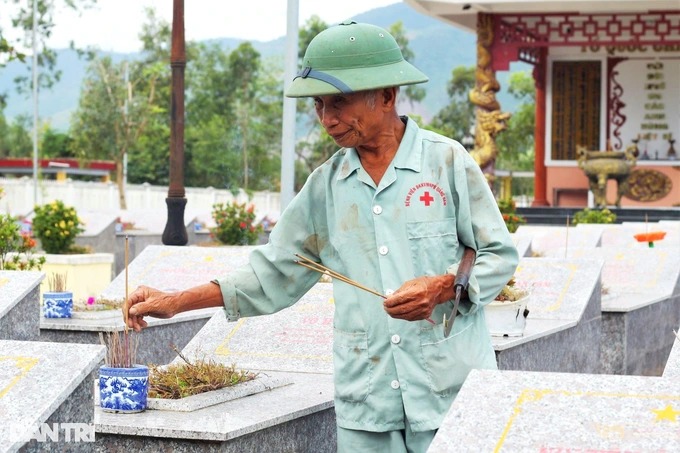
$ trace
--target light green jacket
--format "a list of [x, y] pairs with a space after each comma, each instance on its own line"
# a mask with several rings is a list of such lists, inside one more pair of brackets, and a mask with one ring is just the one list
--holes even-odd
[[406, 418], [414, 432], [437, 429], [468, 373], [473, 368], [496, 368], [495, 356], [481, 307], [493, 300], [515, 271], [518, 255], [482, 171], [459, 143], [419, 127], [410, 119], [395, 158], [377, 187], [362, 167], [355, 149], [341, 149], [312, 173], [299, 194], [292, 201], [270, 235], [270, 242], [252, 252], [249, 266], [219, 280], [229, 320], [275, 312], [296, 303], [319, 279], [319, 274], [295, 264], [294, 253], [304, 254], [366, 286], [388, 294], [417, 276], [454, 273], [465, 244], [478, 251], [468, 289], [470, 301], [463, 301], [451, 335], [445, 339], [442, 319], [453, 309], [451, 301], [439, 305], [431, 316], [436, 326], [425, 321], [409, 322], [388, 317], [382, 306], [382, 299], [338, 281], [334, 282], [334, 326], [335, 408], [339, 427], [380, 432], [403, 428]]

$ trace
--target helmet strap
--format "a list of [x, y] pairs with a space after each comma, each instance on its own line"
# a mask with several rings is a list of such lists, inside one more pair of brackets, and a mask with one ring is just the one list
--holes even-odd
[[295, 78], [301, 77], [302, 78], [310, 78], [322, 81], [331, 85], [339, 90], [344, 94], [348, 94], [354, 91], [342, 81], [330, 75], [320, 71], [314, 70], [310, 67], [306, 67], [299, 72]]

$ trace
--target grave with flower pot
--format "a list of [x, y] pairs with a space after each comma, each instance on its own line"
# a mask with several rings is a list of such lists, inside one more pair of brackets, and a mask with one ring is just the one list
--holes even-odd
[[[193, 402], [173, 401], [169, 408], [150, 408], [132, 419], [96, 410], [97, 447], [108, 449], [120, 448], [185, 449], [215, 448], [225, 451], [260, 451], [264, 444], [269, 451], [335, 451], [336, 422], [333, 407], [333, 379], [332, 326], [334, 309], [331, 283], [318, 283], [296, 304], [273, 315], [240, 319], [230, 324], [221, 311], [215, 314], [182, 351], [184, 358], [176, 357], [171, 364], [204, 359], [258, 374], [256, 379], [234, 387], [227, 401], [196, 409]], [[259, 387], [255, 393], [250, 385]]]
[[515, 280], [521, 288], [529, 290], [526, 323], [521, 335], [491, 336], [500, 369], [515, 370], [573, 372], [599, 372], [600, 366], [599, 344], [601, 332], [601, 304], [600, 278], [603, 262], [596, 259], [525, 258], [521, 258], [515, 274]]
[[[32, 224], [32, 233], [39, 242], [44, 254], [45, 263], [42, 268], [45, 273], [65, 275], [69, 285], [68, 290], [72, 292], [74, 300], [86, 299], [100, 292], [110, 283], [112, 277], [114, 256], [110, 253], [91, 253], [91, 249], [76, 245], [76, 239], [78, 235], [86, 231], [84, 224], [73, 207], [65, 205], [61, 200], [55, 200], [47, 204], [35, 207], [31, 220]], [[43, 293], [49, 291], [48, 282], [44, 281], [41, 289]]]
[[[128, 284], [130, 292], [142, 284], [166, 291], [176, 291], [207, 282], [211, 279], [221, 276], [246, 263], [252, 247], [202, 247], [192, 246], [180, 247], [153, 245], [145, 248], [128, 266]], [[110, 306], [111, 310], [84, 310], [69, 319], [41, 319], [41, 338], [51, 341], [99, 344], [99, 332], [105, 333], [124, 330], [124, 324], [120, 310], [126, 294], [126, 280], [124, 271], [116, 277], [102, 292], [95, 297], [93, 303]], [[221, 310], [213, 308], [182, 313], [170, 319], [149, 318], [149, 327], [144, 332], [144, 347], [139, 350], [138, 357], [139, 363], [166, 363], [174, 359], [175, 354], [167, 345], [174, 344], [181, 348], [197, 333], [214, 313]]]

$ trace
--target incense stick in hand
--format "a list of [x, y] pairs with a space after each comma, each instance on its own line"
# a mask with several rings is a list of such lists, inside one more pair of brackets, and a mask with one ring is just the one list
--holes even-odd
[[[358, 288], [382, 298], [386, 300], [386, 296], [355, 281], [325, 266], [299, 254], [294, 255], [301, 260], [294, 262], [297, 264], [320, 273], [337, 279], [350, 285]], [[432, 324], [435, 324], [433, 320], [429, 318], [425, 319]]]

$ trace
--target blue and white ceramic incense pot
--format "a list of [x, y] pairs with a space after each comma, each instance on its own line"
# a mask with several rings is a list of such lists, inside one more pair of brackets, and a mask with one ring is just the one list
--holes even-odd
[[143, 365], [135, 365], [130, 368], [119, 368], [107, 366], [101, 366], [99, 370], [100, 406], [104, 412], [124, 413], [132, 413], [144, 411], [147, 406], [147, 399], [149, 383], [149, 370], [147, 366]]
[[72, 318], [73, 300], [73, 293], [69, 291], [65, 291], [63, 292], [47, 292], [43, 293], [43, 312], [45, 318]]

